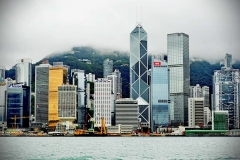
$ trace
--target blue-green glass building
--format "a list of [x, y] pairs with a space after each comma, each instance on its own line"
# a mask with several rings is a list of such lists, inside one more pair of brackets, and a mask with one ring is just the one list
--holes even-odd
[[167, 127], [169, 122], [169, 71], [168, 67], [167, 62], [160, 60], [160, 56], [152, 56], [151, 73], [151, 127], [153, 132], [155, 132], [157, 127], [161, 126], [163, 127]]
[[149, 127], [150, 129], [150, 115], [149, 98], [149, 94], [148, 73], [148, 65], [147, 44], [147, 34], [146, 32], [140, 24], [138, 24], [130, 34], [130, 98], [134, 98], [133, 99], [138, 101], [139, 109], [139, 118], [140, 122], [143, 127]]

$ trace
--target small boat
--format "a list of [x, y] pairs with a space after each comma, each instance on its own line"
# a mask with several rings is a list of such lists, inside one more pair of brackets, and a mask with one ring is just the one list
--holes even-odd
[[64, 136], [64, 132], [58, 132], [54, 131], [56, 132], [49, 132], [48, 135], [57, 136]]

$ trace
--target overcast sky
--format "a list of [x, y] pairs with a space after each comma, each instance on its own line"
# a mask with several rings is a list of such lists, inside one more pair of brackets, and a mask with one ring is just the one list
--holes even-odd
[[[240, 60], [240, 0], [194, 0], [190, 1], [180, 0], [134, 0], [56, 0], [0, 0], [0, 65], [4, 65], [8, 69], [16, 64], [16, 59], [29, 58], [35, 63], [51, 53], [68, 51], [75, 46], [88, 46], [125, 51], [129, 51], [130, 46], [129, 41], [130, 37], [130, 33], [135, 27], [137, 22], [142, 22], [142, 25], [148, 34], [148, 52], [154, 54], [167, 53], [167, 34], [179, 32], [183, 32], [189, 35], [190, 57], [194, 57], [203, 58], [207, 60], [219, 59], [224, 57], [226, 53], [232, 54], [234, 60]], [[136, 17], [136, 7], [138, 8]]]

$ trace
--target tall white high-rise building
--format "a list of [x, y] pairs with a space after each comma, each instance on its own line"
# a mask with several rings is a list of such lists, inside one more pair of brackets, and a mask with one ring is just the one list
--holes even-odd
[[148, 64], [147, 43], [147, 34], [145, 30], [143, 29], [142, 25], [138, 24], [130, 34], [130, 98], [131, 98], [138, 101], [139, 111], [139, 119], [142, 126], [142, 127], [146, 127], [150, 128], [150, 112], [149, 97], [149, 93], [148, 72]]
[[[95, 123], [96, 121], [95, 127], [100, 126], [101, 124], [101, 117], [104, 117], [106, 127], [107, 126], [111, 126], [111, 115], [112, 93], [112, 81], [107, 79], [108, 78], [97, 78], [99, 79], [95, 80], [94, 87], [94, 115]], [[97, 123], [97, 126], [96, 125]]]
[[89, 73], [90, 74], [86, 74], [86, 77], [87, 81], [94, 82], [95, 82], [95, 74]]
[[25, 59], [21, 59], [17, 60], [16, 69], [15, 75], [16, 81], [16, 83], [20, 83], [31, 88], [31, 83], [32, 67], [32, 60], [27, 58]]
[[190, 77], [189, 56], [189, 37], [187, 34], [183, 33], [175, 33], [171, 34], [167, 34], [167, 45], [168, 61], [168, 65], [170, 72], [170, 97], [171, 101], [170, 106], [171, 113], [170, 116], [172, 124], [172, 125], [177, 126], [181, 123], [182, 124], [187, 125], [188, 123], [188, 99], [189, 95]]

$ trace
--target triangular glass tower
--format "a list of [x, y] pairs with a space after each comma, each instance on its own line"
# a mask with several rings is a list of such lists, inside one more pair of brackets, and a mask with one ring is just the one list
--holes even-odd
[[134, 100], [138, 100], [139, 110], [139, 116], [141, 123], [142, 126], [149, 127], [150, 121], [149, 99], [149, 95], [148, 74], [148, 66], [147, 45], [147, 34], [140, 24], [138, 24], [135, 28], [130, 34], [130, 87], [131, 85], [130, 92], [130, 97], [134, 99]]

